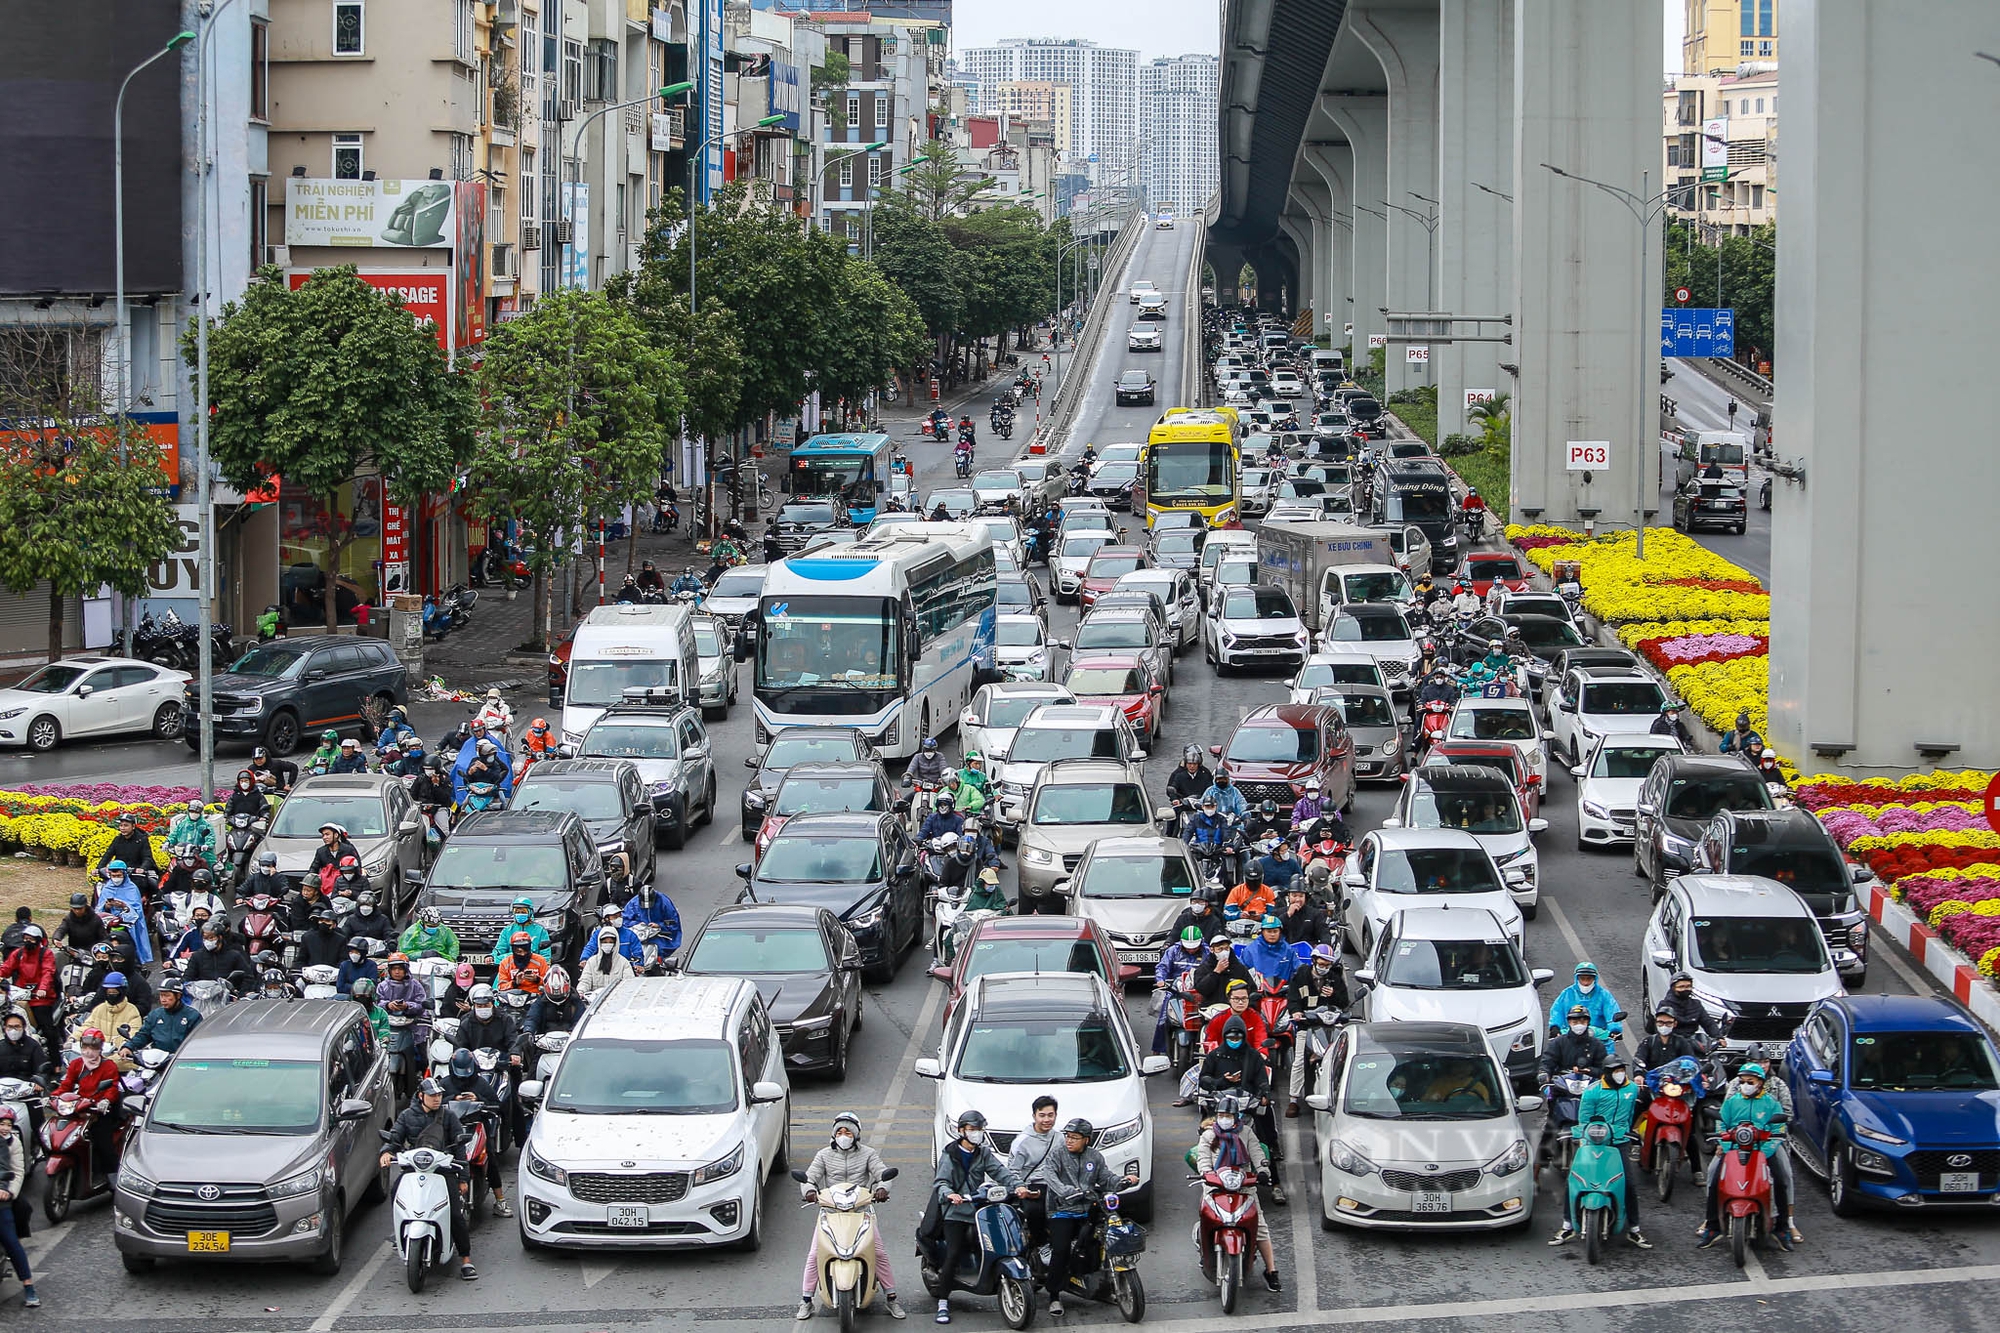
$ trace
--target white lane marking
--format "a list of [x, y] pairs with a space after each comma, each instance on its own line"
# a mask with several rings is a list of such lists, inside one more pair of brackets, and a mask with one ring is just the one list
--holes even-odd
[[583, 1284], [587, 1290], [593, 1288], [600, 1282], [617, 1271], [622, 1266], [622, 1259], [612, 1258], [584, 1258], [580, 1264]]
[[[1292, 1255], [1291, 1270], [1301, 1312], [1316, 1311], [1319, 1305], [1316, 1263], [1312, 1235], [1316, 1221], [1308, 1216], [1314, 1209], [1311, 1175], [1317, 1174], [1317, 1158], [1304, 1152], [1301, 1146], [1309, 1140], [1306, 1131], [1309, 1112], [1303, 1112], [1298, 1119], [1283, 1121], [1287, 1161], [1293, 1169], [1289, 1173], [1295, 1178], [1290, 1200]], [[1292, 1057], [1299, 1058], [1296, 1045]]]
[[943, 1000], [944, 985], [931, 980], [929, 993], [919, 1012], [892, 1079], [883, 1099], [883, 1110], [878, 1116], [871, 1131], [874, 1136], [886, 1135], [895, 1120], [916, 1060], [926, 1044], [927, 1035], [936, 1019]]
[[352, 1275], [323, 1313], [310, 1325], [308, 1333], [329, 1333], [335, 1323], [379, 1272], [388, 1259], [396, 1253], [392, 1244], [385, 1239], [365, 1265]]
[[732, 825], [717, 841], [716, 846], [726, 847], [742, 841], [740, 825]]
[[22, 1241], [23, 1249], [29, 1256], [31, 1267], [41, 1267], [44, 1255], [51, 1251], [64, 1240], [76, 1223], [72, 1219], [55, 1226], [36, 1231]]
[[[1589, 953], [1557, 901], [1545, 895], [1540, 898], [1540, 905], [1549, 912], [1572, 951], [1574, 959], [1579, 962], [1591, 958]], [[1636, 1055], [1636, 1048], [1631, 1033], [1631, 1028], [1639, 1027], [1640, 1023], [1628, 1013], [1628, 1029], [1620, 1035], [1620, 1043], [1629, 1058]]]

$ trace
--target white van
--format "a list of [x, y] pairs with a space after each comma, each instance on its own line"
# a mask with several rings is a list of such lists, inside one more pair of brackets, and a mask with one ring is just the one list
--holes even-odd
[[1345, 360], [1343, 352], [1338, 350], [1316, 349], [1311, 352], [1311, 368], [1315, 375], [1333, 374], [1339, 376], [1345, 376]]
[[620, 701], [628, 690], [668, 691], [692, 702], [701, 677], [691, 609], [683, 604], [612, 604], [592, 608], [575, 632], [562, 706], [561, 729], [563, 743], [575, 746], [606, 709]]

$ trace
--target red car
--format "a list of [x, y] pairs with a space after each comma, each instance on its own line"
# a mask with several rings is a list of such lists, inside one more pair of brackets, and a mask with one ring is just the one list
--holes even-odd
[[1119, 706], [1132, 725], [1143, 749], [1154, 749], [1166, 706], [1166, 688], [1151, 672], [1140, 657], [1133, 654], [1094, 653], [1071, 661], [1061, 683], [1071, 690], [1078, 704], [1103, 704]]
[[1493, 583], [1497, 580], [1512, 591], [1526, 591], [1529, 586], [1530, 571], [1520, 556], [1509, 552], [1474, 552], [1465, 556], [1456, 572], [1455, 581], [1469, 583], [1474, 593], [1481, 597], [1487, 596]]
[[1524, 818], [1538, 818], [1544, 794], [1540, 780], [1527, 774], [1521, 760], [1520, 751], [1509, 743], [1447, 739], [1436, 743], [1426, 756], [1425, 765], [1483, 765], [1499, 769], [1511, 782], [1521, 803]]
[[1101, 924], [1090, 918], [1037, 914], [993, 917], [974, 924], [951, 964], [933, 965], [930, 975], [948, 984], [944, 1021], [948, 1026], [952, 1011], [972, 980], [983, 975], [1006, 972], [1093, 972], [1115, 986], [1139, 979], [1143, 969], [1134, 964], [1119, 964], [1115, 946]]
[[1281, 809], [1290, 810], [1311, 777], [1321, 780], [1324, 802], [1345, 811], [1351, 807], [1355, 789], [1353, 758], [1354, 744], [1337, 709], [1318, 705], [1284, 704], [1263, 706], [1250, 713], [1238, 725], [1227, 746], [1209, 747], [1249, 804], [1254, 807], [1266, 799], [1276, 800]]
[[1080, 582], [1080, 610], [1087, 613], [1098, 596], [1110, 591], [1123, 575], [1152, 566], [1150, 556], [1144, 547], [1112, 544], [1101, 547], [1090, 558]]

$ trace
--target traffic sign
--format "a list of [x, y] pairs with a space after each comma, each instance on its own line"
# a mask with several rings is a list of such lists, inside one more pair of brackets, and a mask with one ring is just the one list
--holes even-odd
[[1409, 344], [1406, 347], [1406, 362], [1410, 364], [1427, 364], [1430, 358], [1430, 349], [1427, 345]]
[[1668, 358], [1706, 357], [1727, 358], [1734, 356], [1734, 308], [1700, 308], [1677, 306], [1661, 308], [1661, 356]]
[[1494, 389], [1467, 388], [1464, 392], [1464, 407], [1469, 410], [1474, 407], [1492, 402], [1497, 394]]
[[1683, 286], [1675, 288], [1674, 297], [1676, 302], [1685, 305], [1691, 300], [1692, 294], [1689, 288]]
[[1988, 823], [1996, 832], [2000, 832], [2000, 774], [1996, 774], [1987, 786], [1984, 799], [1985, 812]]
[[1591, 472], [1608, 469], [1610, 465], [1610, 441], [1567, 441], [1566, 446], [1567, 470]]

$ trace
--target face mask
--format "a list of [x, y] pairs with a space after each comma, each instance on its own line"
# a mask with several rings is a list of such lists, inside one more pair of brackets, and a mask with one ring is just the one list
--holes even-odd
[[1670, 1024], [1656, 1024], [1656, 1029], [1659, 1036], [1664, 1040], [1669, 1039], [1674, 1035], [1675, 1029], [1674, 1025]]
[[1225, 1039], [1225, 1044], [1229, 1049], [1234, 1050], [1241, 1048], [1243, 1044], [1243, 1039], [1239, 1037], [1230, 1037]]
[[249, 782], [239, 783], [239, 792], [249, 793], [253, 789], [253, 784]]
[[977, 1146], [984, 1143], [986, 1136], [983, 1130], [972, 1129], [964, 1131], [963, 1138], [970, 1144]]
[[1577, 1035], [1584, 1035], [1588, 1029], [1588, 1024], [1583, 1022], [1576, 1022], [1569, 1024], [1571, 1033]]
[[516, 912], [513, 919], [518, 923], [527, 923], [529, 920], [529, 913], [523, 912]]
[[350, 960], [357, 963], [361, 961], [363, 956], [360, 951], [351, 950], [349, 953]]
[[19, 1042], [25, 1039], [25, 1029], [19, 1028], [8, 1028], [5, 1032], [6, 1039], [11, 1042]]
[[1331, 969], [1331, 964], [1324, 962], [1315, 962], [1314, 967], [1314, 972], [1316, 976], [1325, 976]]
[[1628, 1080], [1628, 1074], [1621, 1070], [1612, 1072], [1610, 1079], [1611, 1083], [1615, 1086], [1623, 1086]]
[[1235, 1118], [1230, 1116], [1217, 1116], [1214, 1123], [1217, 1130], [1226, 1132], [1234, 1129], [1236, 1124]]
[[1579, 991], [1585, 994], [1588, 994], [1595, 990], [1596, 983], [1595, 979], [1591, 978], [1579, 978], [1576, 983]]
[[221, 941], [215, 938], [207, 938], [203, 940], [203, 948], [209, 951], [214, 951], [219, 949]]
[[835, 1147], [841, 1150], [848, 1150], [854, 1146], [855, 1140], [852, 1134], [843, 1133], [835, 1135], [833, 1141]]
[[599, 953], [605, 955], [611, 954], [615, 948], [615, 941], [607, 941], [599, 941], [598, 949]]
[[483, 1006], [474, 1006], [473, 1011], [477, 1017], [483, 1020], [491, 1017], [494, 1011], [492, 1006], [487, 1005]]

